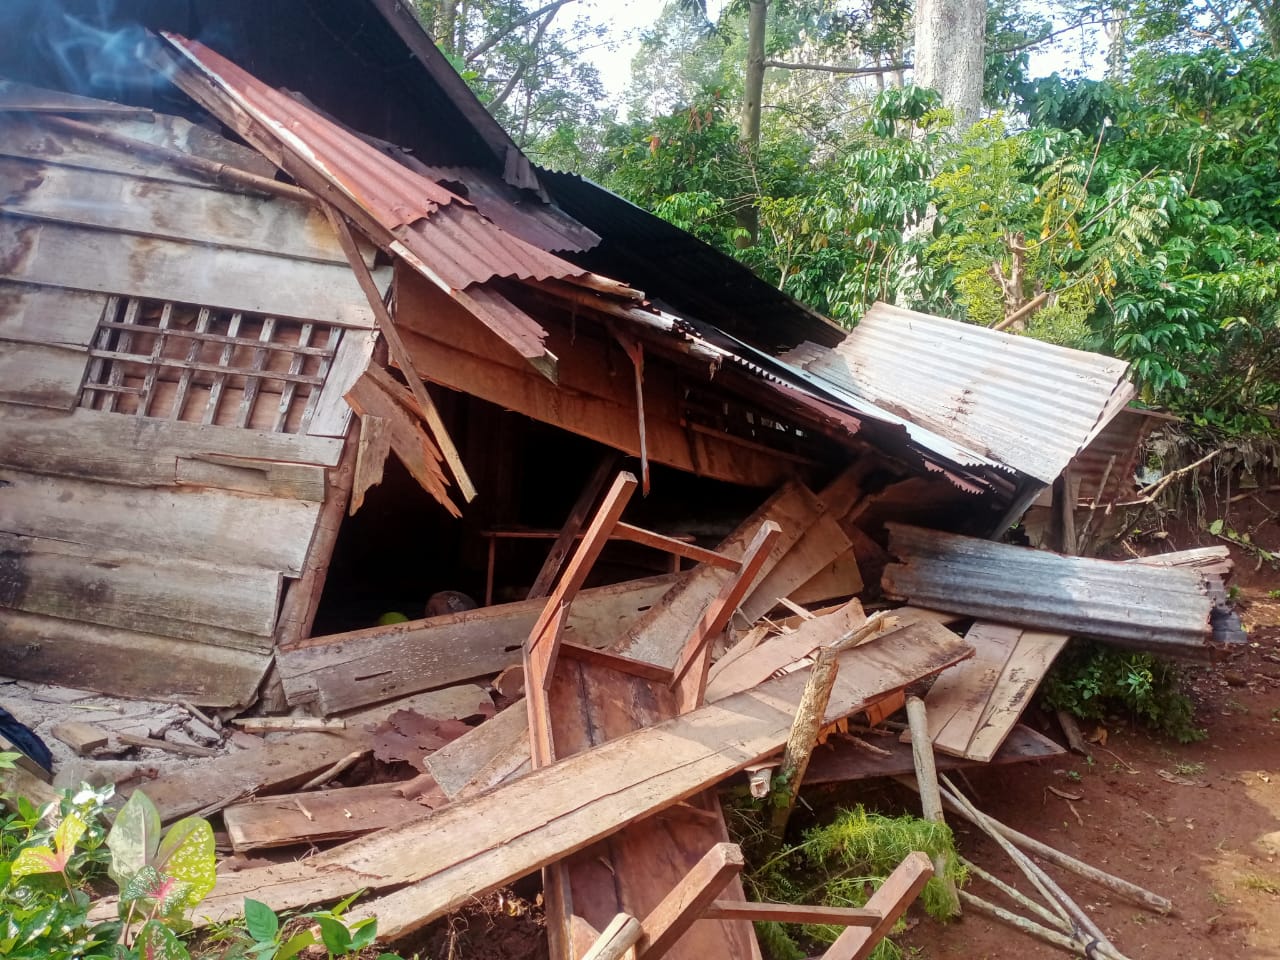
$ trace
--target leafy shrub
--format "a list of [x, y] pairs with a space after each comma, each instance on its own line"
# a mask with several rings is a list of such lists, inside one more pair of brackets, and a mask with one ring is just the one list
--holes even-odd
[[1065, 710], [1082, 719], [1103, 720], [1110, 711], [1122, 710], [1149, 728], [1184, 743], [1199, 741], [1207, 736], [1207, 731], [1194, 725], [1194, 705], [1184, 691], [1181, 673], [1177, 666], [1152, 654], [1117, 650], [1101, 644], [1076, 641], [1059, 658], [1046, 678], [1043, 693], [1044, 700], [1050, 708]]
[[[906, 815], [891, 817], [867, 811], [862, 805], [839, 811], [831, 823], [808, 830], [800, 843], [787, 847], [744, 878], [756, 900], [861, 908], [902, 860], [912, 851], [921, 851], [933, 857], [949, 853], [950, 880], [959, 886], [967, 877], [955, 854], [954, 838], [947, 825]], [[831, 925], [788, 925], [768, 923], [756, 925], [762, 946], [771, 960], [793, 960], [806, 955], [796, 938], [822, 943], [833, 942], [845, 928]], [[948, 901], [939, 878], [929, 879], [920, 898], [925, 910], [937, 919], [947, 919]], [[871, 955], [874, 960], [896, 960], [902, 952], [886, 938]]]

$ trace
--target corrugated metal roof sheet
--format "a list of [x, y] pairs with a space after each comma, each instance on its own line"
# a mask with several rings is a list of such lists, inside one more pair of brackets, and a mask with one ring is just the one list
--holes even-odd
[[1044, 483], [1051, 483], [1074, 457], [1128, 401], [1134, 390], [1126, 379], [1127, 364], [1119, 360], [877, 303], [838, 347], [828, 351], [806, 347], [804, 368], [847, 392], [893, 410], [918, 425]]
[[1204, 575], [1192, 568], [1160, 567], [1068, 556], [890, 523], [889, 551], [900, 561], [886, 567], [881, 583], [886, 592], [918, 606], [1024, 626], [1119, 642], [1132, 646], [1158, 650], [1203, 651], [1211, 635], [1210, 617], [1214, 606]]
[[415, 173], [289, 96], [270, 87], [200, 43], [166, 33], [169, 42], [243, 112], [268, 135], [278, 140], [427, 263], [440, 281], [457, 290], [498, 277], [525, 279], [569, 278], [582, 275], [585, 270], [503, 231], [465, 200], [426, 177]]

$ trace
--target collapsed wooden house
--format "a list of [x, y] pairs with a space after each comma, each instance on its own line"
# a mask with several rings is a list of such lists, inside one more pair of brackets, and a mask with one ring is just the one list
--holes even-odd
[[[943, 753], [987, 763], [1007, 741], [1027, 757], [1046, 746], [1014, 725], [1032, 690], [1070, 631], [1107, 633], [1107, 618], [1000, 616], [1002, 599], [979, 603], [984, 549], [1094, 445], [1133, 395], [1122, 362], [879, 305], [849, 334], [765, 284], [739, 264], [585, 180], [533, 166], [485, 111], [398, 0], [158, 3], [122, 0], [104, 21], [96, 4], [70, 2], [52, 22], [37, 2], [16, 5], [28, 31], [83, 30], [96, 39], [0, 53], [0, 208], [0, 674], [126, 695], [349, 716], [346, 734], [311, 733], [148, 786], [167, 819], [298, 783], [367, 744], [356, 725], [389, 701], [416, 694], [460, 718], [488, 695], [465, 682], [523, 664], [527, 707], [498, 713], [426, 761], [445, 819], [395, 824], [313, 860], [220, 883], [206, 920], [233, 909], [244, 889], [272, 891], [274, 906], [296, 906], [370, 886], [388, 931], [411, 930], [472, 895], [544, 866], [564, 956], [596, 937], [614, 913], [654, 912], [728, 835], [711, 786], [779, 750], [819, 649], [870, 636], [860, 599], [929, 597], [876, 642], [845, 651], [828, 718], [896, 710], [907, 685], [972, 655], [935, 685], [932, 735]], [[1153, 614], [1141, 638], [1203, 645], [1213, 604], [1201, 571], [1180, 570], [1171, 589], [1190, 598]], [[714, 922], [671, 930], [685, 956], [751, 956], [757, 949], [743, 908], [721, 906]], [[529, 833], [515, 855], [472, 825], [521, 791], [572, 828]], [[963, 582], [909, 575], [947, 551], [979, 561]], [[438, 831], [467, 840], [435, 860], [393, 854]], [[827, 763], [826, 778], [894, 772], [865, 758], [858, 772]], [[607, 896], [597, 874], [606, 861], [630, 877]], [[763, 626], [780, 603], [799, 618], [786, 632]], [[650, 758], [615, 797], [630, 751]], [[980, 616], [964, 642], [938, 623]], [[252, 799], [231, 831], [249, 846]], [[720, 863], [716, 895], [742, 902]]]

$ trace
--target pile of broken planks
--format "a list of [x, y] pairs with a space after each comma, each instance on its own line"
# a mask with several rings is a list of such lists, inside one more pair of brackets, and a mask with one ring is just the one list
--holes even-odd
[[[541, 870], [551, 957], [759, 957], [751, 921], [824, 922], [847, 927], [826, 957], [866, 957], [936, 869], [923, 857], [910, 857], [862, 910], [747, 902], [740, 878], [742, 855], [730, 842], [716, 789], [746, 770], [767, 791], [769, 769], [782, 765], [791, 803], [800, 785], [881, 777], [907, 778], [934, 799], [924, 807], [940, 818], [943, 804], [987, 832], [1000, 829], [949, 785], [940, 794], [933, 769], [959, 765], [1043, 758], [1063, 750], [1017, 721], [1068, 634], [1192, 642], [1191, 617], [1203, 617], [1195, 642], [1204, 643], [1216, 594], [1201, 556], [1145, 567], [1053, 555], [889, 523], [887, 552], [853, 523], [866, 501], [855, 466], [817, 495], [796, 481], [783, 486], [714, 551], [627, 525], [620, 520], [637, 480], [601, 472], [580, 498], [527, 601], [303, 642], [277, 657], [289, 701], [323, 716], [263, 719], [247, 725], [290, 730], [252, 752], [205, 762], [145, 786], [165, 818], [220, 810], [236, 853], [337, 842], [308, 858], [223, 872], [195, 920], [207, 924], [238, 916], [248, 895], [282, 911], [368, 892], [352, 913], [378, 917], [380, 937], [397, 940], [485, 894]], [[620, 532], [697, 564], [680, 574], [584, 590], [594, 560]], [[397, 722], [421, 775], [405, 783], [319, 789], [372, 750]], [[1053, 894], [1035, 916], [1056, 918], [1052, 928], [1019, 917], [1016, 925], [1068, 948], [1096, 951], [1094, 931], [1076, 922], [1070, 902]], [[885, 593], [912, 605], [865, 615], [861, 571], [875, 568]], [[1096, 870], [1084, 874], [1159, 910], [1168, 902]], [[938, 675], [924, 701], [915, 701], [909, 726], [886, 720], [907, 704], [907, 688]], [[1137, 608], [1124, 590], [1131, 583], [1168, 592]], [[474, 679], [499, 674], [502, 710]], [[962, 901], [980, 911], [1003, 910], [960, 890]], [[1003, 578], [1018, 597], [1015, 603], [990, 586]], [[1047, 583], [1078, 602], [1055, 606]], [[873, 744], [860, 733], [903, 732]], [[950, 627], [971, 621], [964, 638]]]

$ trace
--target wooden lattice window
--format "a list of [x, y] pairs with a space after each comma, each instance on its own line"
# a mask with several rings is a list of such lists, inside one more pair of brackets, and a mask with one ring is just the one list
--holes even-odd
[[288, 433], [306, 432], [341, 336], [341, 329], [328, 325], [155, 300], [109, 297], [90, 349], [90, 359], [80, 400], [82, 407], [146, 417], [242, 427]]

